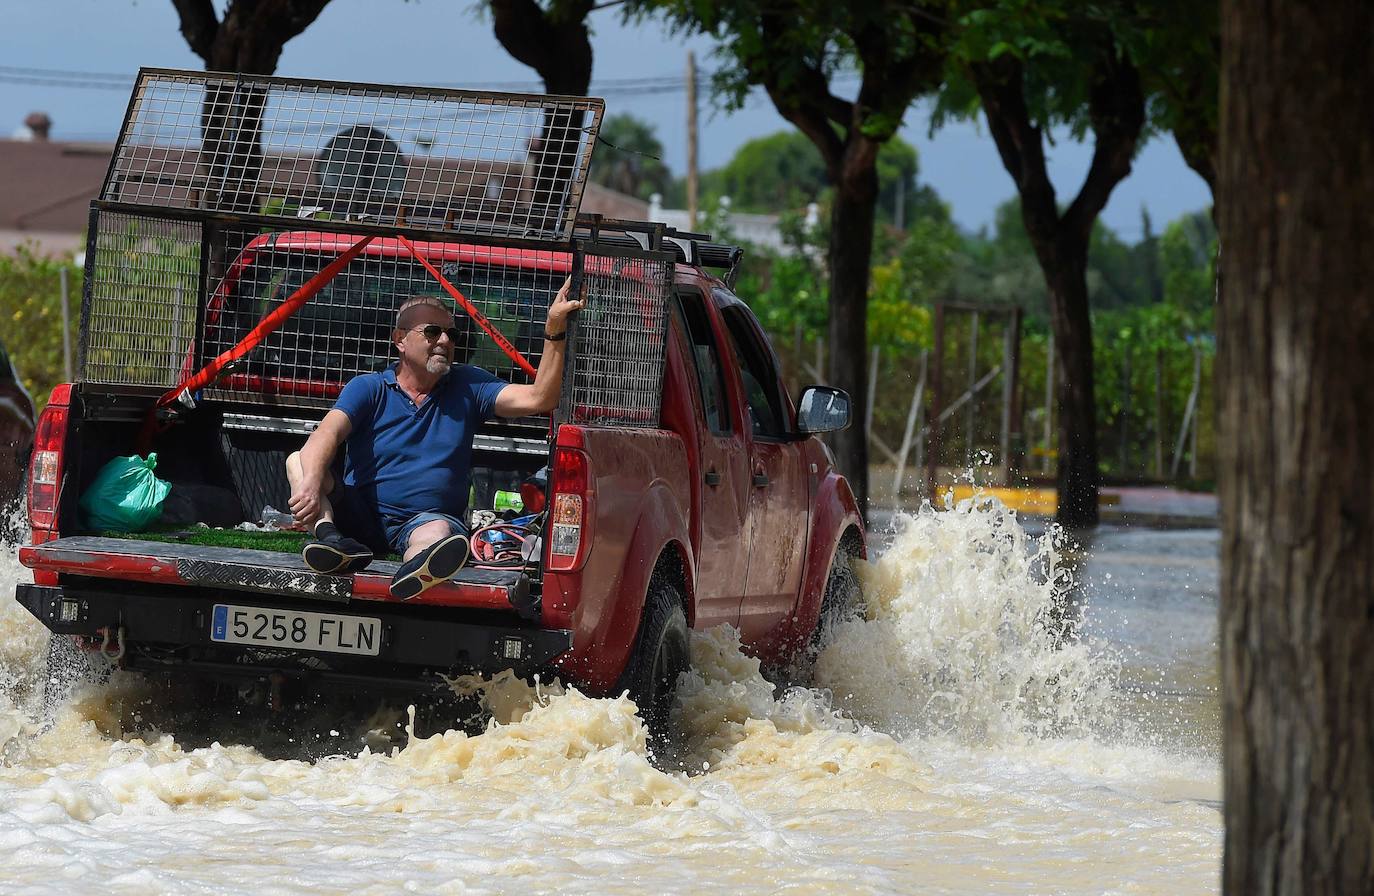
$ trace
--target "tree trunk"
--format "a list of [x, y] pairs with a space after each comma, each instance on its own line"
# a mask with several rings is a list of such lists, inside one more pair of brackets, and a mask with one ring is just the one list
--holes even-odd
[[[514, 58], [535, 69], [549, 94], [586, 95], [591, 78], [593, 58], [586, 18], [592, 7], [592, 0], [573, 0], [544, 9], [536, 0], [490, 0], [494, 32], [500, 43]], [[560, 218], [568, 200], [567, 190], [578, 155], [583, 123], [567, 111], [546, 110], [542, 135], [529, 149], [532, 181], [533, 225], [548, 228]]]
[[1051, 318], [1059, 364], [1060, 447], [1056, 521], [1069, 528], [1093, 527], [1098, 523], [1097, 490], [1099, 481], [1093, 375], [1093, 349], [1086, 279], [1087, 256], [1092, 228], [1116, 184], [1128, 175], [1144, 120], [1145, 102], [1137, 72], [1109, 34], [1103, 34], [1089, 77], [1089, 113], [1095, 138], [1094, 157], [1079, 193], [1066, 209], [1060, 212], [1044, 154], [1042, 129], [1035, 123], [1026, 102], [1026, 70], [1010, 54], [974, 67], [974, 74], [989, 126], [1004, 164], [1016, 183], [1022, 206], [1022, 218], [1050, 292]]
[[[235, 0], [226, 7], [221, 21], [210, 0], [172, 0], [179, 17], [180, 29], [191, 50], [203, 59], [207, 71], [264, 75], [273, 75], [285, 43], [304, 31], [319, 16], [330, 0], [261, 0], [255, 3]], [[258, 183], [262, 164], [261, 130], [266, 98], [263, 90], [238, 85], [208, 87], [202, 106], [202, 163], [208, 175], [208, 191], [202, 201], [210, 208], [240, 212], [256, 212]], [[219, 229], [210, 251], [209, 269], [212, 282], [222, 276], [227, 260], [254, 233], [251, 228], [228, 226]]]
[[1318, 5], [1228, 0], [1222, 6], [1223, 50], [1219, 209], [1223, 287], [1218, 312], [1219, 464], [1223, 530], [1221, 609], [1226, 838], [1223, 881], [1228, 894], [1374, 893], [1374, 503], [1374, 413], [1370, 412], [1374, 386], [1374, 301], [1367, 268], [1373, 245], [1368, 211], [1374, 206], [1374, 138], [1366, 114], [1374, 105], [1374, 73], [1368, 46], [1374, 31], [1374, 6], [1364, 0], [1332, 0]]
[[839, 466], [849, 482], [862, 513], [867, 514], [868, 480], [868, 448], [861, 415], [868, 402], [866, 325], [868, 291], [878, 189], [876, 162], [878, 144], [856, 133], [846, 147], [834, 193], [829, 251], [830, 318], [828, 330], [831, 349], [828, 368], [829, 383], [850, 393], [853, 423], [834, 435], [833, 444]]
[[1050, 311], [1058, 367], [1059, 447], [1056, 521], [1067, 528], [1095, 527], [1099, 520], [1097, 497], [1099, 481], [1092, 332], [1086, 276], [1087, 245], [1071, 239], [1061, 239], [1040, 261], [1051, 294]]

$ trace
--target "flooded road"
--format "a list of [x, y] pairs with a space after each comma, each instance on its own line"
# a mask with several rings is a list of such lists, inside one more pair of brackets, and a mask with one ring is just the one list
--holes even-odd
[[817, 661], [817, 688], [774, 688], [726, 628], [694, 635], [694, 671], [683, 682], [677, 713], [683, 735], [673, 761], [656, 768], [631, 703], [498, 679], [484, 690], [494, 723], [479, 735], [419, 730], [403, 750], [351, 750], [315, 760], [275, 759], [228, 741], [194, 749], [140, 721], [137, 682], [121, 679], [77, 692], [45, 731], [38, 721], [47, 634], [7, 597], [26, 576], [7, 547], [0, 561], [0, 884], [4, 893], [54, 893], [85, 885], [116, 893], [690, 893], [1217, 893], [1221, 838], [1216, 679], [1217, 533], [1103, 529], [1080, 552], [1028, 537], [1008, 512], [968, 508], [899, 519], [895, 532], [874, 532], [884, 551], [864, 572], [867, 617], [843, 625]]

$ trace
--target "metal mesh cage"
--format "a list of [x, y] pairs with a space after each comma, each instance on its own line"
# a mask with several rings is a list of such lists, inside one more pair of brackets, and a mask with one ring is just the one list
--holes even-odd
[[170, 388], [175, 385], [195, 339], [202, 252], [201, 225], [153, 217], [105, 212], [94, 216], [87, 265], [87, 297], [82, 332], [82, 378], [86, 383]]
[[667, 254], [590, 246], [585, 251], [585, 267], [582, 275], [586, 305], [576, 319], [572, 379], [565, 389], [566, 419], [578, 424], [638, 427], [657, 427], [661, 408], [667, 302], [671, 291], [673, 262]]
[[[392, 340], [398, 310], [407, 297], [436, 297], [453, 313], [459, 336], [454, 362], [478, 365], [513, 383], [531, 380], [464, 311], [400, 239], [378, 237], [314, 296], [205, 392], [207, 398], [291, 407], [330, 407], [346, 381], [359, 374], [381, 370], [395, 362], [398, 354]], [[534, 368], [539, 364], [547, 307], [572, 266], [569, 252], [504, 248], [460, 243], [415, 242], [415, 251], [440, 272]], [[303, 231], [252, 234], [232, 258], [219, 287], [211, 295], [205, 317], [204, 361], [232, 348], [266, 316], [359, 238], [349, 235]]]
[[[484, 367], [511, 382], [528, 382], [539, 362], [548, 305], [565, 277], [581, 276], [589, 301], [573, 328], [561, 419], [587, 424], [656, 426], [661, 405], [666, 300], [672, 284], [672, 255], [596, 244], [574, 257], [574, 223], [603, 107], [596, 99], [516, 95], [147, 69], [141, 70], [101, 195], [93, 205], [83, 325], [83, 382], [120, 391], [160, 390], [201, 389], [200, 399], [301, 409], [328, 408], [349, 379], [394, 363], [393, 329], [400, 304], [412, 296], [434, 296], [456, 313], [456, 361]], [[358, 252], [321, 289], [265, 336], [257, 329], [316, 276], [356, 245]], [[209, 363], [232, 349], [236, 357], [227, 367]]]
[[[459, 336], [454, 361], [478, 365], [513, 383], [532, 380], [456, 302], [420, 258], [438, 271], [533, 368], [539, 365], [548, 306], [574, 267], [573, 253], [552, 249], [526, 249], [461, 242], [416, 241], [413, 250], [399, 237], [376, 237], [306, 304], [203, 390], [202, 399], [300, 409], [331, 407], [343, 385], [354, 376], [383, 369], [396, 361], [393, 332], [400, 303], [413, 296], [434, 296], [453, 312]], [[232, 227], [203, 230], [201, 224], [103, 210], [95, 213], [83, 344], [83, 382], [107, 386], [170, 389], [240, 342], [271, 313], [360, 238], [355, 234]], [[589, 425], [657, 426], [661, 400], [666, 302], [671, 290], [672, 262], [666, 254], [596, 246], [583, 251], [581, 276], [587, 303], [572, 331], [572, 368], [565, 384], [563, 419]], [[214, 284], [201, 307], [201, 275]]]
[[371, 223], [379, 226], [550, 240], [570, 239], [604, 105], [600, 99], [487, 93], [433, 88], [400, 87], [146, 68], [139, 75], [101, 197], [103, 201], [276, 219], [285, 226], [300, 218]]

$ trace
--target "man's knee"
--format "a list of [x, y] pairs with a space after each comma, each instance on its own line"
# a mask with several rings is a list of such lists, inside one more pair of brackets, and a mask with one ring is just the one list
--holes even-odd
[[[303, 469], [300, 451], [294, 451], [285, 458], [285, 465], [288, 481], [293, 489], [303, 480]], [[334, 475], [327, 469], [323, 475], [321, 486], [321, 494], [326, 497], [333, 493], [335, 484]]]
[[446, 520], [439, 519], [428, 521], [416, 527], [409, 535], [406, 554], [417, 552], [447, 537], [452, 531], [450, 523]]

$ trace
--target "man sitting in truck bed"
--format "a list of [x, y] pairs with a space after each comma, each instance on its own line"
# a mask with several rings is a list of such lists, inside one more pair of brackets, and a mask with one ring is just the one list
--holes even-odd
[[[363, 569], [376, 553], [394, 551], [404, 558], [389, 587], [394, 597], [407, 600], [452, 577], [468, 559], [467, 529], [462, 520], [469, 493], [473, 431], [493, 414], [510, 418], [550, 412], [560, 396], [568, 314], [584, 305], [582, 300], [568, 298], [569, 282], [565, 282], [548, 310], [542, 354], [533, 384], [511, 384], [478, 367], [453, 363], [459, 335], [452, 315], [437, 297], [418, 296], [405, 300], [399, 309], [392, 341], [401, 354], [397, 365], [382, 372], [359, 375], [345, 385], [337, 401], [300, 450], [286, 458], [291, 490], [290, 507], [297, 521], [311, 528], [315, 537], [302, 551], [309, 568], [326, 575]], [[330, 472], [339, 446], [347, 444], [342, 483]]]

